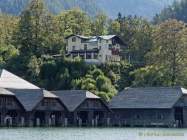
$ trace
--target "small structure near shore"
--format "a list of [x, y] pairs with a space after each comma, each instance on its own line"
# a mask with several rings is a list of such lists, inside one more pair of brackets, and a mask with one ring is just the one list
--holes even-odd
[[153, 126], [168, 127], [187, 127], [187, 110], [186, 106], [187, 104], [186, 100], [187, 96], [187, 90], [183, 88], [177, 87], [148, 87], [146, 88], [128, 88], [121, 92], [115, 97], [110, 102], [109, 106], [113, 112], [112, 118], [113, 122], [112, 121], [113, 125], [118, 126], [138, 126], [145, 127], [145, 126], [149, 127]]
[[32, 84], [13, 74], [5, 70], [1, 70], [0, 73], [0, 126], [63, 126], [64, 124], [65, 115], [67, 112], [67, 110], [63, 103], [61, 102], [57, 96]]
[[82, 90], [69, 90], [67, 91], [53, 91], [54, 94], [58, 96], [68, 109], [69, 112], [68, 117], [69, 122], [68, 120], [70, 126], [106, 126], [107, 124], [107, 119], [109, 116], [110, 110], [106, 104], [101, 100], [101, 98], [88, 91]]

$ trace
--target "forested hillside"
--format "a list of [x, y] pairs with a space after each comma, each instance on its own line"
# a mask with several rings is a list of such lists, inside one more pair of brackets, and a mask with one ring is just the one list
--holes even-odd
[[170, 6], [162, 10], [160, 14], [159, 14], [154, 17], [154, 21], [155, 23], [159, 23], [166, 20], [170, 18], [180, 20], [186, 22], [187, 22], [187, 0], [180, 0], [182, 1], [177, 1], [175, 2]]
[[134, 15], [146, 17], [146, 18], [151, 19], [155, 14], [160, 12], [163, 8], [168, 6], [168, 5], [172, 4], [174, 0], [96, 0], [98, 5], [100, 6], [100, 8], [104, 9], [104, 10], [109, 16], [114, 17], [120, 12], [124, 15]]
[[[108, 20], [106, 16], [102, 14], [97, 15], [94, 20], [86, 13], [78, 9], [69, 10], [56, 15], [51, 14], [46, 11], [46, 7], [42, 0], [33, 0], [25, 10], [18, 16], [0, 15], [0, 68], [5, 68], [14, 73], [41, 87], [51, 90], [74, 89], [81, 89], [88, 90], [98, 95], [107, 101], [111, 99], [117, 92], [122, 90], [126, 87], [153, 86], [182, 86], [187, 87], [187, 33], [187, 27], [184, 22], [171, 19], [155, 25], [143, 18], [136, 16], [125, 16], [120, 14], [113, 20]], [[126, 43], [127, 47], [123, 49], [121, 55], [122, 59], [120, 63], [110, 63], [103, 65], [87, 65], [79, 58], [73, 60], [65, 57], [65, 37], [71, 34], [90, 35], [95, 35], [116, 34]], [[57, 58], [53, 56], [57, 54], [61, 55]]]
[[[118, 13], [120, 12], [124, 15], [134, 15], [146, 17], [146, 18], [151, 19], [155, 14], [160, 12], [163, 8], [171, 4], [174, 0], [44, 0], [49, 10], [53, 13], [58, 13], [64, 10], [70, 9], [74, 7], [78, 7], [87, 13], [92, 16], [96, 15], [99, 11], [103, 11], [105, 13], [110, 17], [115, 18]], [[14, 15], [16, 15], [20, 14], [23, 9], [26, 8], [28, 4], [31, 0], [0, 0], [0, 8], [2, 12], [6, 13], [10, 13]]]
[[[99, 10], [100, 12], [100, 10], [96, 5], [95, 0], [44, 0], [44, 2], [46, 6], [52, 13], [59, 13], [64, 10], [71, 9], [75, 7], [78, 7], [90, 15], [96, 15]], [[19, 15], [22, 11], [24, 9], [27, 7], [31, 0], [0, 0], [0, 11], [4, 12], [2, 13], [7, 13], [15, 15]]]

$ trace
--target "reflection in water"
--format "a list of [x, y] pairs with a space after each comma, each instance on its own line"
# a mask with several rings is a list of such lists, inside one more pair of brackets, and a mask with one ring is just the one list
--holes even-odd
[[151, 129], [135, 128], [84, 128], [20, 128], [10, 128], [6, 129], [1, 127], [0, 132], [0, 140], [177, 140], [186, 140], [187, 138], [187, 129], [161, 129], [163, 128], [158, 129], [154, 129], [150, 128]]

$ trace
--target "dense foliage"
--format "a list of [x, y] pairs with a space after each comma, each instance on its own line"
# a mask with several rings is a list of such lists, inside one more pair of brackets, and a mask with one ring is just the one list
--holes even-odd
[[[79, 9], [74, 9], [63, 12], [57, 15], [53, 15], [46, 9], [42, 0], [34, 0], [30, 3], [29, 7], [24, 10], [19, 17], [15, 17], [7, 15], [0, 15], [0, 67], [5, 68], [18, 75], [39, 86], [49, 90], [76, 89], [80, 89], [89, 90], [98, 95], [107, 101], [111, 99], [117, 92], [122, 90], [126, 87], [133, 86], [186, 86], [187, 76], [186, 61], [187, 49], [187, 28], [185, 23], [175, 20], [168, 20], [159, 24], [154, 25], [140, 17], [134, 16], [123, 17], [120, 13], [115, 20], [109, 20], [104, 14], [100, 14], [92, 18]], [[73, 33], [74, 34], [89, 35], [95, 35], [114, 34], [118, 35], [123, 39], [127, 46], [128, 47], [123, 48], [121, 55], [123, 59], [120, 63], [110, 63], [97, 66], [85, 64], [82, 60], [78, 58], [73, 60], [66, 58], [64, 54], [65, 42], [65, 37]], [[61, 57], [53, 57], [57, 55]]]
[[178, 0], [180, 1], [175, 1], [172, 5], [163, 9], [160, 14], [157, 14], [154, 18], [154, 23], [159, 23], [164, 21], [168, 19], [175, 19], [180, 20], [184, 22], [187, 22], [187, 15], [186, 17], [187, 11], [187, 0]]

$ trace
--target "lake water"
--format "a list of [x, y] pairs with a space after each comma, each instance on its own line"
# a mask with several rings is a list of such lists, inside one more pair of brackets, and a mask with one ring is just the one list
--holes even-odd
[[166, 129], [160, 128], [156, 129], [150, 128], [144, 129], [146, 128], [0, 128], [0, 140], [187, 140], [187, 129]]

